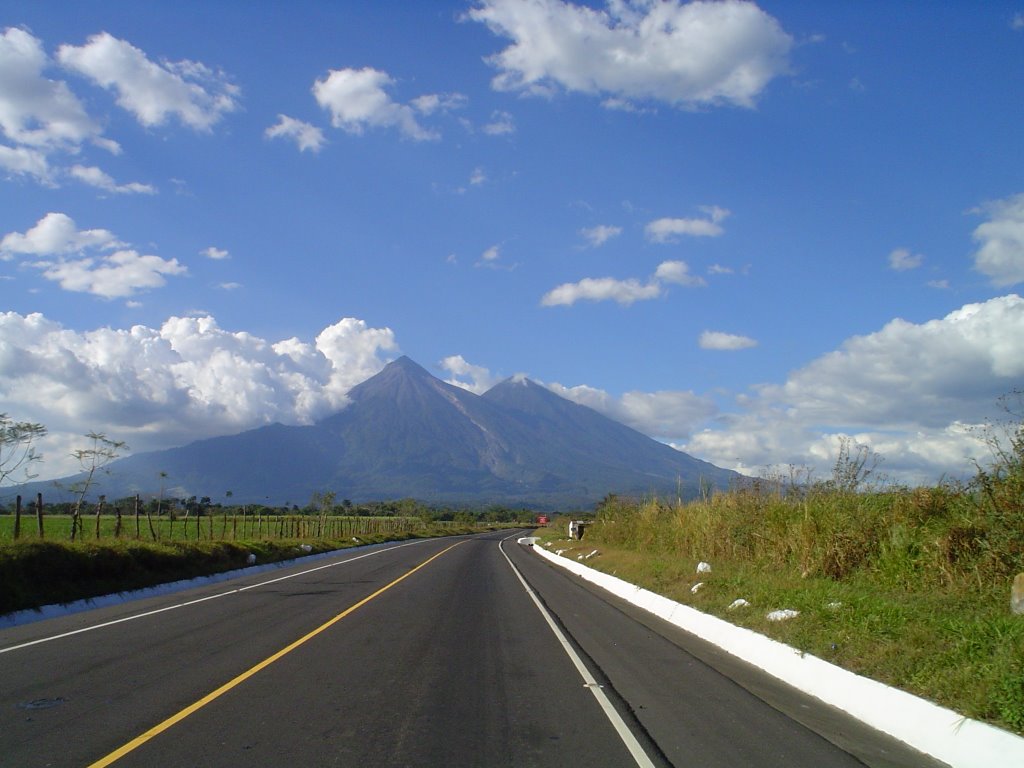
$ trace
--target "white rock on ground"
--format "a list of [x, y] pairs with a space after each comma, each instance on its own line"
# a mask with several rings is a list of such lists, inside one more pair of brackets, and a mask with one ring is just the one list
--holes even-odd
[[784, 621], [798, 616], [800, 612], [792, 609], [781, 609], [779, 610], [772, 611], [766, 615], [767, 620], [772, 621]]

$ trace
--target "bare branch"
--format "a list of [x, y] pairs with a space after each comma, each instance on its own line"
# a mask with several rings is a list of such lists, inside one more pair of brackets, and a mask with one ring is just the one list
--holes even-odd
[[16, 422], [5, 413], [0, 413], [0, 487], [21, 470], [24, 482], [38, 476], [31, 472], [31, 465], [42, 460], [42, 456], [36, 452], [33, 443], [47, 433], [46, 427], [40, 424], [28, 422]]

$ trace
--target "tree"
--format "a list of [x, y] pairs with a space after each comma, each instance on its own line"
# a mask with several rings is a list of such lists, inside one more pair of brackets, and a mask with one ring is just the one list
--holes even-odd
[[105, 470], [106, 465], [118, 457], [118, 451], [127, 448], [126, 442], [109, 440], [104, 434], [92, 432], [84, 436], [91, 441], [89, 448], [79, 449], [73, 452], [72, 456], [77, 459], [84, 473], [84, 477], [71, 486], [72, 492], [76, 494], [75, 506], [72, 513], [71, 540], [75, 540], [77, 534], [81, 529], [81, 506], [90, 488], [97, 482], [96, 477], [97, 473]]
[[29, 480], [37, 476], [31, 472], [31, 465], [43, 458], [36, 452], [33, 443], [47, 433], [46, 427], [40, 424], [28, 422], [16, 422], [5, 413], [0, 413], [0, 486], [21, 471], [24, 480]]
[[312, 496], [310, 506], [312, 511], [318, 514], [317, 529], [316, 538], [322, 538], [325, 532], [327, 517], [334, 509], [336, 496], [335, 492], [314, 492]]

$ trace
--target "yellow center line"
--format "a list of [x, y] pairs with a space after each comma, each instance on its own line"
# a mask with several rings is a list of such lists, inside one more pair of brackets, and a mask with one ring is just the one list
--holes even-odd
[[465, 541], [460, 541], [439, 552], [403, 575], [343, 611], [323, 624], [252, 667], [218, 688], [99, 760], [91, 764], [88, 768], [102, 768], [110, 765], [213, 701], [330, 627], [449, 551]]

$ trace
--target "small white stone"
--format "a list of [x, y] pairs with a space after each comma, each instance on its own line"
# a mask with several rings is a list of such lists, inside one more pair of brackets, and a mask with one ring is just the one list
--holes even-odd
[[706, 562], [702, 561], [698, 563], [696, 573], [707, 573], [711, 572], [711, 565]]
[[744, 607], [748, 607], [750, 604], [748, 601], [742, 598], [739, 598], [732, 602], [727, 608], [727, 610], [733, 610]]
[[798, 616], [800, 612], [792, 609], [781, 609], [770, 612], [766, 616], [767, 620], [775, 622], [776, 621], [784, 621]]
[[699, 582], [691, 587], [690, 593], [695, 594], [704, 586], [704, 582]]

